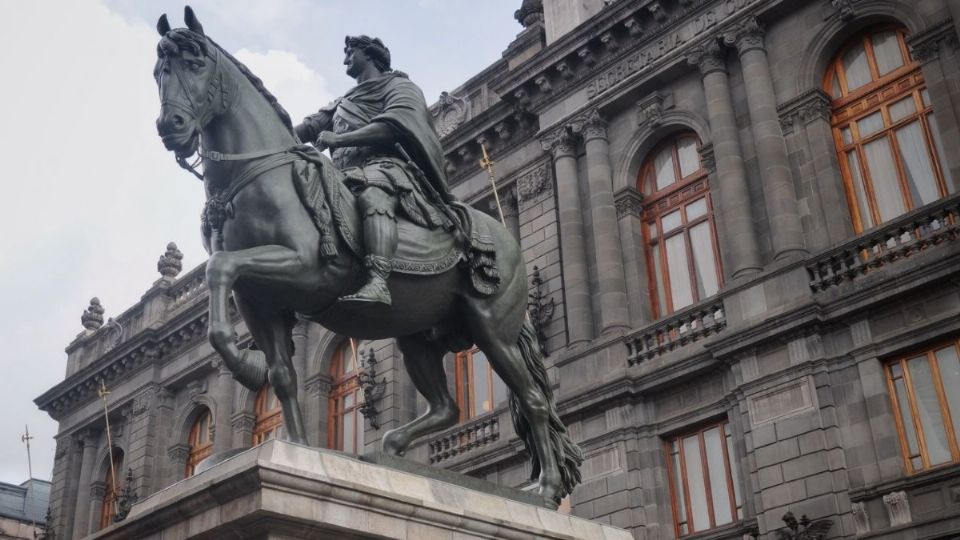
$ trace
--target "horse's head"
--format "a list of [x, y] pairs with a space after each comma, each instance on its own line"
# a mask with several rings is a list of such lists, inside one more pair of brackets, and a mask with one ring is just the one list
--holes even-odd
[[161, 36], [157, 49], [158, 58], [153, 72], [159, 88], [161, 109], [157, 124], [158, 132], [168, 150], [174, 151], [179, 159], [187, 158], [198, 150], [200, 133], [209, 122], [229, 108], [230, 89], [224, 87], [224, 77], [220, 65], [221, 53], [219, 47], [206, 36], [192, 9], [188, 5], [185, 9], [186, 28], [171, 29], [165, 14], [158, 20], [157, 29]]

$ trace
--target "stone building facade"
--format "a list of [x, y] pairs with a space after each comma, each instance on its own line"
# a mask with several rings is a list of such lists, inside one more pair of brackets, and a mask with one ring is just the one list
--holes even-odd
[[[562, 416], [584, 451], [583, 482], [563, 507], [574, 514], [628, 529], [638, 538], [774, 538], [785, 512], [833, 521], [829, 538], [957, 538], [960, 534], [960, 281], [956, 270], [960, 257], [960, 150], [960, 3], [947, 0], [525, 0], [516, 17], [524, 27], [500, 60], [439, 100], [433, 107], [455, 195], [495, 214], [498, 202], [526, 257], [532, 298]], [[103, 307], [93, 304], [84, 317], [86, 330], [68, 347], [67, 378], [35, 401], [60, 423], [51, 497], [57, 537], [82, 537], [101, 523], [110, 462], [98, 381], [106, 381], [114, 459], [145, 496], [181, 479], [204, 453], [246, 447], [283, 429], [270, 414], [270, 395], [251, 393], [235, 383], [205, 339], [206, 296], [202, 266], [181, 275], [174, 245], [159, 264], [162, 275], [137, 304], [103, 325]], [[300, 391], [311, 444], [356, 451], [376, 449], [383, 432], [412, 419], [423, 407], [390, 341], [353, 344], [314, 325], [298, 324], [294, 336]], [[529, 486], [529, 470], [503, 400], [503, 388], [480, 354], [462, 353], [447, 362], [448, 380], [463, 408], [462, 424], [416, 444], [407, 457], [515, 487]], [[381, 390], [360, 411], [362, 379], [353, 359], [372, 356]], [[480, 162], [483, 147], [495, 162], [496, 192]]]

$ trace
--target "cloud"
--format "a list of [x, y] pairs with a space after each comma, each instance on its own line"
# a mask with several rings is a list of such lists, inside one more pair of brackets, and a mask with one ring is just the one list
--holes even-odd
[[309, 67], [294, 53], [280, 50], [269, 50], [265, 53], [254, 52], [244, 48], [236, 52], [234, 56], [243, 63], [264, 82], [265, 87], [273, 93], [291, 116], [294, 123], [298, 123], [303, 117], [316, 111], [334, 98], [328, 87], [325, 78]]

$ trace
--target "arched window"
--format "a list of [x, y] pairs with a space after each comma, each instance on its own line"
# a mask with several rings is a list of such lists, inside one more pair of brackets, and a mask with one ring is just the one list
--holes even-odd
[[357, 350], [348, 339], [335, 351], [331, 366], [331, 374], [333, 385], [330, 393], [328, 409], [329, 413], [328, 432], [328, 440], [331, 448], [357, 454], [363, 448], [363, 418], [359, 410], [363, 397], [358, 378], [360, 369]]
[[115, 502], [118, 494], [119, 487], [117, 477], [123, 474], [123, 451], [114, 448], [113, 453], [113, 467], [108, 466], [105, 475], [104, 483], [106, 487], [102, 501], [100, 517], [99, 529], [104, 529], [113, 523], [113, 519], [116, 514], [116, 506]]
[[943, 146], [919, 64], [909, 56], [904, 29], [881, 27], [867, 31], [853, 39], [842, 48], [830, 65], [825, 76], [825, 89], [832, 97], [832, 126], [849, 206], [856, 231], [860, 232], [957, 191], [948, 170], [942, 166]]
[[722, 282], [722, 275], [707, 174], [701, 163], [698, 151], [699, 141], [694, 134], [686, 132], [672, 137], [653, 150], [641, 168], [638, 188], [647, 195], [643, 219], [650, 287], [656, 317], [661, 317], [698, 302], [717, 293]]
[[508, 396], [506, 385], [493, 370], [489, 363], [485, 354], [478, 348], [456, 354], [456, 397], [461, 416], [461, 421], [465, 421], [478, 416], [491, 412], [500, 404], [506, 401]]
[[254, 405], [255, 421], [253, 435], [253, 445], [257, 445], [268, 440], [278, 436], [283, 425], [282, 409], [273, 389], [268, 382], [257, 394]]
[[210, 432], [212, 421], [212, 416], [209, 409], [204, 408], [192, 425], [188, 438], [189, 453], [185, 469], [185, 477], [190, 477], [195, 473], [196, 465], [212, 453], [213, 444], [211, 439]]

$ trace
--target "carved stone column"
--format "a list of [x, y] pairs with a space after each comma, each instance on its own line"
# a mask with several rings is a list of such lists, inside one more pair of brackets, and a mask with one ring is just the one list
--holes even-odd
[[230, 371], [217, 355], [212, 363], [217, 372], [215, 397], [216, 403], [216, 416], [214, 420], [214, 430], [213, 453], [225, 452], [233, 448], [233, 428], [231, 420], [233, 412], [234, 398], [236, 383]]
[[610, 164], [609, 143], [607, 136], [607, 124], [597, 111], [591, 111], [585, 119], [582, 130], [585, 147], [594, 247], [600, 303], [600, 328], [603, 333], [629, 327], [629, 318], [621, 243], [612, 190], [612, 169]]
[[620, 239], [622, 246], [622, 257], [631, 326], [635, 327], [651, 320], [647, 306], [650, 306], [645, 256], [644, 251], [641, 216], [642, 208], [642, 195], [634, 187], [625, 187], [614, 196]]
[[95, 466], [96, 452], [101, 432], [88, 429], [78, 434], [77, 438], [82, 448], [80, 478], [74, 517], [72, 534], [73, 538], [81, 538], [89, 533], [90, 527], [89, 514], [90, 506], [90, 490]]
[[501, 206], [503, 213], [506, 228], [517, 241], [519, 243], [520, 239], [519, 222], [519, 206], [515, 189], [511, 189], [506, 193], [501, 195]]
[[725, 51], [714, 41], [710, 41], [692, 52], [687, 58], [689, 63], [698, 67], [702, 75], [716, 163], [719, 201], [725, 230], [718, 231], [719, 240], [723, 243], [727, 257], [723, 265], [734, 279], [755, 274], [761, 270], [758, 242], [753, 222], [752, 209], [731, 94], [725, 59]]
[[558, 214], [562, 255], [565, 307], [569, 345], [589, 341], [593, 336], [593, 316], [592, 312], [584, 233], [575, 148], [576, 139], [568, 129], [563, 128], [543, 138], [543, 148], [553, 155], [556, 178]]
[[775, 260], [806, 253], [802, 228], [786, 145], [781, 129], [771, 74], [764, 43], [764, 31], [755, 19], [751, 19], [726, 36], [727, 44], [736, 45], [740, 57], [748, 105], [771, 233], [773, 251]]

